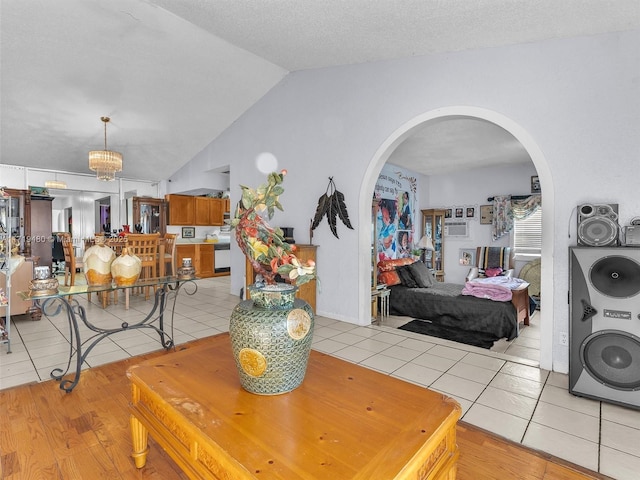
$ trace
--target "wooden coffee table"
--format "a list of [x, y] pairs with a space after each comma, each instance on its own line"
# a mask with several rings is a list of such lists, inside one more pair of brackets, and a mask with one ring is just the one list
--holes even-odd
[[127, 373], [132, 385], [131, 423], [134, 459], [138, 469], [145, 465], [148, 450], [147, 433], [151, 434], [190, 478], [241, 479], [437, 479], [455, 479], [458, 453], [454, 429], [462, 411], [457, 402], [441, 394], [312, 350], [305, 379], [300, 387], [287, 394], [268, 396], [252, 395], [241, 388], [233, 358], [228, 333], [212, 337], [207, 344], [159, 357], [131, 367]]

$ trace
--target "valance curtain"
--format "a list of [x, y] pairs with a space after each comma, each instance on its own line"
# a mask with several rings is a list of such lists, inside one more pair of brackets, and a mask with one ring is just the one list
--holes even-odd
[[527, 218], [535, 212], [541, 205], [541, 195], [532, 195], [522, 199], [512, 199], [511, 195], [494, 196], [493, 210], [492, 237], [494, 241], [508, 233], [513, 229], [513, 225], [514, 219], [523, 220]]

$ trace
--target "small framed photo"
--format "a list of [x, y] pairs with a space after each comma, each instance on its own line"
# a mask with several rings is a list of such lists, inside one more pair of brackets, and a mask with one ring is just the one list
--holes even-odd
[[182, 238], [195, 238], [195, 228], [193, 227], [182, 227]]
[[452, 209], [450, 208], [446, 209], [445, 210], [445, 218], [452, 218]]
[[475, 207], [466, 207], [466, 218], [475, 218]]
[[493, 205], [482, 205], [484, 206], [480, 206], [480, 224], [490, 224], [492, 223], [493, 215]]
[[460, 265], [467, 266], [475, 266], [475, 261], [476, 249], [460, 249], [459, 254], [459, 261]]
[[531, 176], [531, 193], [541, 193], [541, 188], [538, 176]]
[[463, 218], [463, 214], [464, 210], [462, 207], [456, 207], [455, 210], [455, 218]]

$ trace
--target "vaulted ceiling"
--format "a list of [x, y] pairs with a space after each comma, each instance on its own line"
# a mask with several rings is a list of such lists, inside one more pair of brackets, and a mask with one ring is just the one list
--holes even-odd
[[[505, 45], [631, 29], [640, 27], [640, 3], [636, 0], [450, 0], [209, 0], [1, 0], [0, 163], [89, 174], [87, 152], [104, 147], [104, 131], [100, 116], [109, 115], [108, 147], [124, 154], [123, 178], [164, 180], [192, 158], [291, 71]], [[433, 124], [403, 143], [389, 161], [419, 172], [436, 173], [443, 171], [443, 155], [452, 168], [464, 167], [472, 150], [475, 164], [480, 156], [486, 164], [501, 164], [505, 157], [529, 159], [507, 133], [486, 122], [459, 120]]]

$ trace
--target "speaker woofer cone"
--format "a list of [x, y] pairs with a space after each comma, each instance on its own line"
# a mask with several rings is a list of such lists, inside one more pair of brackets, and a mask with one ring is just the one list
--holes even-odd
[[630, 258], [622, 256], [609, 256], [600, 259], [592, 265], [589, 275], [592, 284], [597, 290], [605, 295], [616, 298], [627, 298], [635, 295], [640, 292], [640, 264], [634, 260]]
[[635, 391], [640, 389], [640, 338], [632, 334], [616, 330], [602, 330], [592, 334], [585, 339], [580, 348], [580, 359], [585, 370], [600, 383], [614, 389], [628, 391]]
[[578, 237], [583, 244], [590, 246], [609, 246], [615, 244], [618, 232], [618, 225], [613, 221], [606, 217], [598, 216], [595, 216], [584, 219], [578, 226]]

